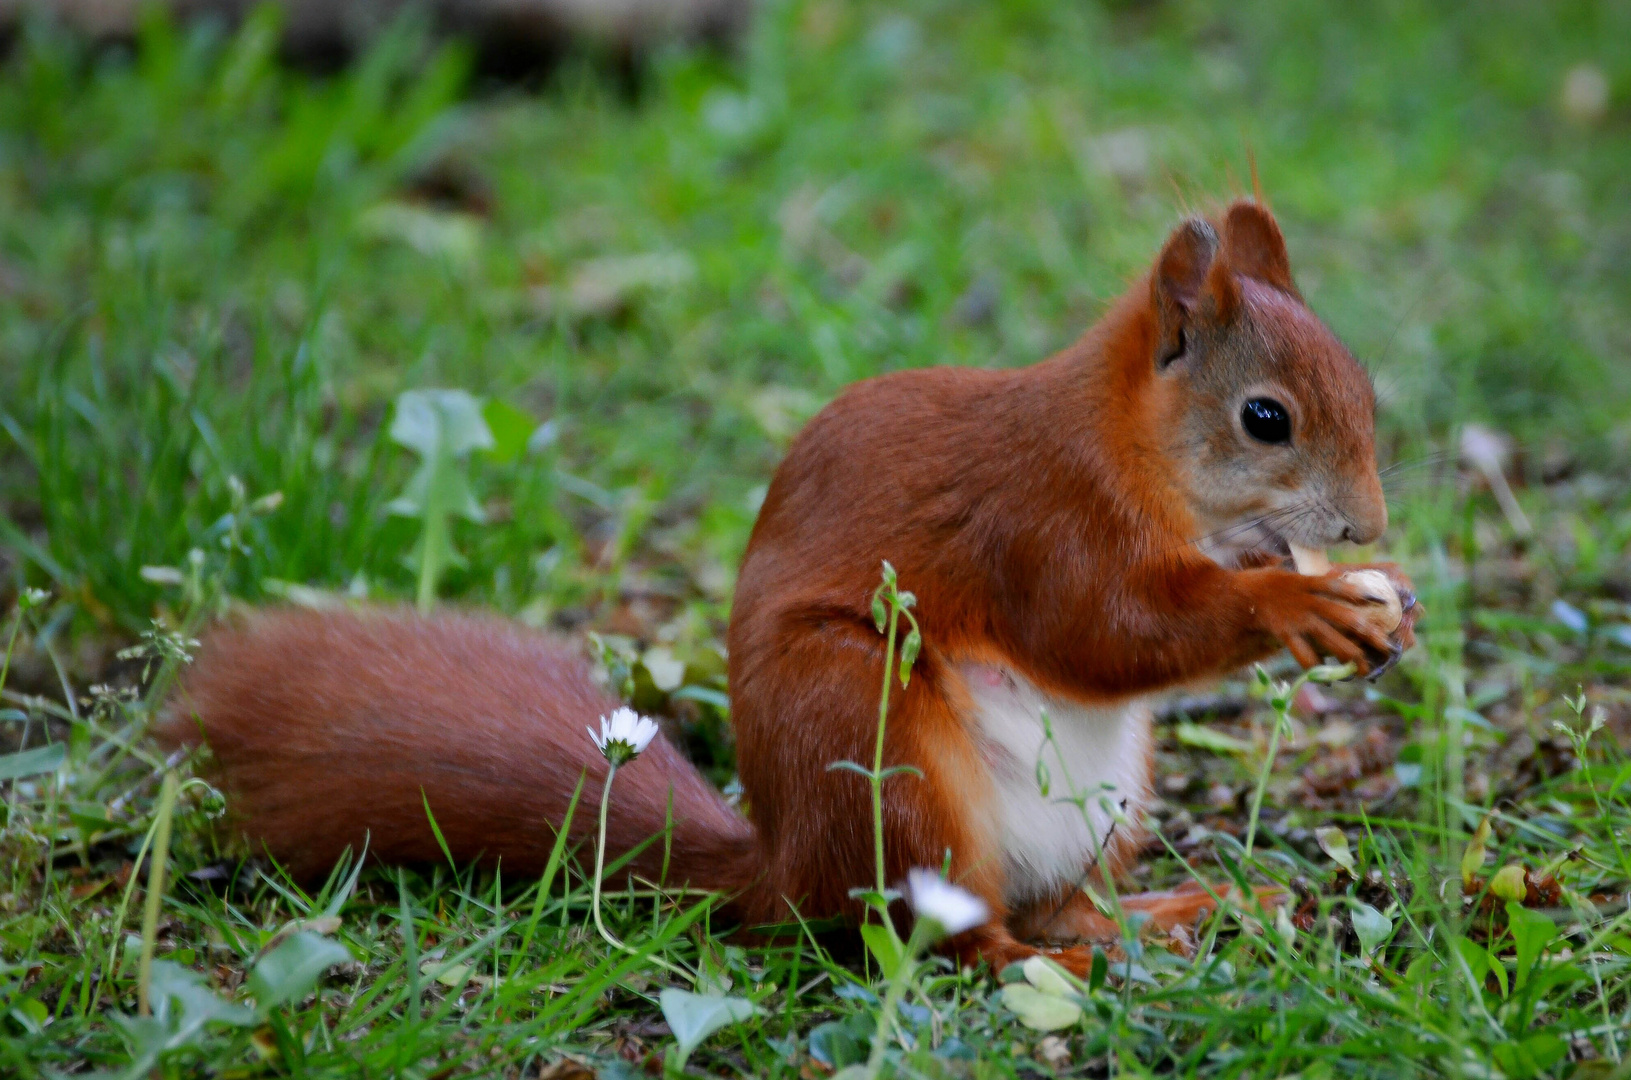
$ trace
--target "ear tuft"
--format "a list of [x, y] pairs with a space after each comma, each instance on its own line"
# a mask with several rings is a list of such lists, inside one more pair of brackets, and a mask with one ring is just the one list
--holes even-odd
[[1223, 223], [1222, 258], [1233, 272], [1263, 282], [1301, 299], [1300, 293], [1292, 279], [1287, 252], [1282, 234], [1272, 214], [1259, 202], [1242, 199], [1230, 204]]
[[1183, 327], [1197, 316], [1197, 309], [1220, 244], [1217, 233], [1209, 223], [1198, 217], [1182, 222], [1171, 234], [1159, 254], [1151, 278], [1151, 292], [1158, 323], [1157, 363], [1163, 366], [1183, 349]]

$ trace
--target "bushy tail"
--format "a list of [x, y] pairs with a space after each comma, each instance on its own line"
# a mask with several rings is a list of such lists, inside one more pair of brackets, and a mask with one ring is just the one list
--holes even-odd
[[[424, 618], [393, 609], [358, 612], [268, 611], [210, 630], [194, 663], [185, 671], [161, 735], [172, 744], [207, 742], [232, 812], [251, 839], [304, 879], [325, 875], [348, 846], [396, 864], [444, 861], [426, 813], [427, 803], [455, 861], [501, 863], [508, 878], [541, 872], [580, 776], [584, 786], [570, 834], [591, 848], [606, 766], [585, 729], [616, 706], [593, 681], [584, 663], [549, 637], [494, 617], [450, 613]], [[618, 771], [608, 823], [608, 860], [657, 836], [631, 864], [633, 872], [656, 882], [667, 860], [666, 884], [738, 893], [761, 885], [756, 830], [660, 735], [638, 760]], [[672, 813], [671, 843], [660, 837]]]

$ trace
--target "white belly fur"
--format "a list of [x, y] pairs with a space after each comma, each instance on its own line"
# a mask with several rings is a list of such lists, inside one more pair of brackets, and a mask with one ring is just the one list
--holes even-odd
[[[1144, 698], [1104, 705], [1088, 706], [1048, 695], [1013, 672], [985, 665], [970, 665], [963, 670], [998, 803], [997, 812], [1011, 904], [1047, 897], [1064, 884], [1078, 882], [1111, 834], [1111, 824], [1123, 802], [1126, 815], [1134, 820], [1147, 800], [1150, 710]], [[1038, 773], [1046, 771], [1048, 794], [1042, 792]], [[1047, 740], [1042, 717], [1046, 712], [1053, 738]]]

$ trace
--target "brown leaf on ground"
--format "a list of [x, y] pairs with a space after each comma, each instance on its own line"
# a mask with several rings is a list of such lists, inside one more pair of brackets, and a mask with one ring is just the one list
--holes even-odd
[[1350, 741], [1321, 753], [1301, 771], [1297, 801], [1308, 809], [1331, 809], [1343, 801], [1376, 802], [1391, 796], [1399, 787], [1391, 769], [1397, 759], [1398, 746], [1380, 725], [1371, 724]]
[[538, 1080], [595, 1080], [595, 1072], [583, 1064], [570, 1058], [563, 1058], [544, 1067], [538, 1074]]

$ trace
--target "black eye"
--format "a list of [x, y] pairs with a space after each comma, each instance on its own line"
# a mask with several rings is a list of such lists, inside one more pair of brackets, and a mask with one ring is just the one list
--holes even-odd
[[1262, 442], [1273, 444], [1289, 443], [1291, 436], [1290, 419], [1286, 409], [1280, 402], [1270, 398], [1253, 398], [1244, 403], [1241, 419], [1244, 428], [1249, 435]]

